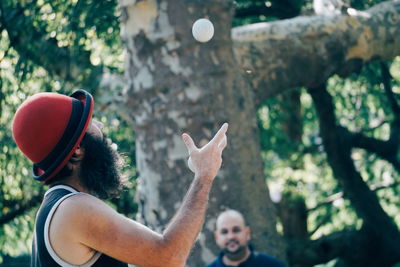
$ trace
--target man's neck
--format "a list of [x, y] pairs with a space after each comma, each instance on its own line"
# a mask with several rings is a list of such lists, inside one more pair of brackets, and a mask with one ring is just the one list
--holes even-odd
[[78, 191], [81, 192], [89, 193], [81, 184], [78, 177], [74, 176], [71, 176], [59, 182], [57, 182], [51, 185], [51, 187], [52, 187], [59, 184], [67, 185], [72, 187]]
[[226, 265], [233, 266], [237, 266], [241, 263], [247, 260], [249, 257], [251, 253], [251, 252], [248, 246], [247, 246], [245, 255], [241, 259], [235, 260], [231, 260], [225, 255], [224, 254], [222, 259], [224, 264]]

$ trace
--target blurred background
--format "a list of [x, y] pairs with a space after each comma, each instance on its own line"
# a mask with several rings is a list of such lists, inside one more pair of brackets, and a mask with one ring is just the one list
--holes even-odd
[[[221, 121], [230, 121], [233, 142], [229, 144], [221, 176], [225, 183], [218, 181], [211, 197], [210, 208], [204, 230], [187, 266], [203, 266], [219, 252], [212, 239], [213, 223], [219, 211], [227, 207], [241, 209], [254, 231], [254, 243], [257, 249], [281, 258], [291, 266], [400, 266], [400, 234], [398, 228], [400, 221], [399, 178], [400, 110], [399, 102], [400, 90], [400, 1], [354, 0], [347, 2], [325, 1], [326, 10], [316, 9], [317, 1], [300, 0], [172, 1], [62, 0], [1, 0], [0, 8], [0, 266], [28, 266], [35, 214], [47, 188], [31, 179], [31, 163], [20, 153], [12, 139], [11, 122], [16, 109], [29, 96], [37, 92], [48, 91], [68, 94], [81, 87], [93, 93], [96, 103], [94, 117], [105, 124], [105, 131], [116, 147], [126, 158], [127, 164], [122, 171], [129, 177], [131, 184], [118, 199], [109, 200], [109, 204], [128, 217], [136, 219], [160, 232], [178, 207], [191, 178], [182, 155], [162, 150], [159, 155], [155, 144], [177, 147], [174, 137], [184, 131], [195, 132], [196, 141], [208, 138]], [[190, 35], [191, 23], [200, 17], [207, 17], [215, 23], [215, 36], [208, 44], [197, 44]], [[362, 42], [369, 54], [354, 51]], [[229, 159], [235, 157], [248, 164], [242, 166]], [[139, 162], [146, 162], [153, 157], [154, 162], [137, 167]], [[381, 41], [379, 31], [391, 36]], [[258, 37], [254, 25], [263, 27]], [[249, 154], [241, 146], [254, 147]], [[240, 32], [230, 34], [230, 28], [237, 28]], [[216, 99], [223, 94], [227, 103]], [[153, 9], [156, 14], [150, 15], [144, 11]], [[253, 194], [255, 187], [264, 190]], [[179, 116], [167, 112], [175, 109]], [[250, 146], [244, 138], [252, 139]], [[138, 147], [138, 142], [149, 147]]]

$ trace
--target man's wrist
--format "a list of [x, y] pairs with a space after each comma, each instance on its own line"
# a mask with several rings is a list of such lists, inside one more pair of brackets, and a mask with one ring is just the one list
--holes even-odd
[[207, 175], [195, 174], [194, 180], [196, 180], [200, 183], [202, 184], [211, 186], [213, 182], [214, 178], [209, 175]]

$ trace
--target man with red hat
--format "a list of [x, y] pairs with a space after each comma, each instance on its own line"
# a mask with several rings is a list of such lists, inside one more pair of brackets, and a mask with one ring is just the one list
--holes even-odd
[[189, 152], [189, 162], [195, 176], [180, 208], [162, 234], [157, 233], [142, 225], [119, 214], [101, 200], [116, 195], [124, 185], [124, 181], [118, 171], [122, 161], [117, 152], [112, 149], [102, 133], [102, 124], [92, 119], [94, 101], [91, 95], [82, 89], [69, 96], [53, 93], [38, 93], [29, 98], [18, 108], [13, 121], [13, 138], [20, 149], [33, 163], [33, 178], [50, 186], [44, 197], [36, 218], [33, 242], [31, 266], [105, 266], [110, 267], [127, 266], [127, 263], [142, 266], [184, 266], [186, 260], [203, 223], [211, 185], [222, 163], [222, 152], [227, 142], [226, 133], [228, 125], [224, 124], [208, 144], [199, 149], [188, 134], [183, 134], [182, 138]]

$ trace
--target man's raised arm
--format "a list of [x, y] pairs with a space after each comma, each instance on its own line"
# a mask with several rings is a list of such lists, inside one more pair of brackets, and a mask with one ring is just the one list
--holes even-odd
[[157, 233], [142, 225], [119, 214], [98, 199], [84, 194], [72, 197], [66, 201], [63, 212], [68, 221], [68, 227], [73, 227], [76, 236], [80, 243], [92, 249], [99, 251], [119, 260], [141, 266], [177, 267], [184, 266], [190, 252], [203, 224], [210, 190], [213, 182], [222, 164], [222, 153], [227, 143], [226, 132], [229, 124], [225, 123], [219, 130], [211, 141], [199, 149], [188, 134], [183, 134], [182, 138], [188, 149], [189, 155], [189, 164], [195, 175], [181, 206], [162, 234]]
[[186, 260], [194, 243], [196, 238], [200, 231], [204, 221], [205, 213], [208, 201], [208, 198], [212, 183], [222, 163], [222, 152], [227, 143], [226, 131], [229, 125], [226, 122], [220, 129], [214, 137], [208, 144], [201, 148], [196, 147], [191, 137], [184, 133], [182, 137], [188, 149], [189, 154], [189, 158], [188, 162], [195, 174], [195, 176], [180, 208], [164, 232], [164, 238], [171, 246], [171, 253], [176, 254], [177, 258], [181, 259], [183, 264]]

